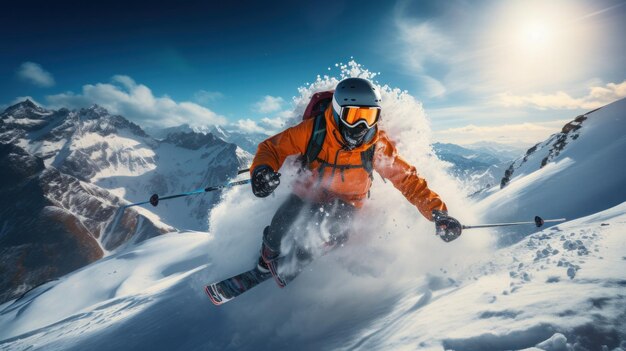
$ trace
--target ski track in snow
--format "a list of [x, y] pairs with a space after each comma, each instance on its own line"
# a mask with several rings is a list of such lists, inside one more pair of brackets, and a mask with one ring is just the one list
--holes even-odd
[[[307, 295], [316, 282], [315, 276], [302, 276], [286, 289], [279, 289], [270, 281], [224, 306], [214, 307], [202, 292], [202, 284], [218, 274], [204, 254], [212, 250], [211, 237], [200, 233], [179, 234], [151, 239], [127, 252], [116, 254], [57, 281], [42, 286], [18, 301], [0, 306], [1, 350], [43, 349], [47, 350], [114, 349], [287, 349], [396, 350], [413, 349], [496, 350], [529, 348], [551, 338], [562, 341], [561, 335], [571, 344], [618, 346], [626, 337], [626, 203], [606, 211], [541, 231], [510, 247], [498, 250], [491, 258], [461, 270], [453, 276], [439, 271], [412, 282], [383, 301], [360, 301], [357, 294], [350, 300], [328, 302], [327, 306], [307, 306]], [[56, 307], [76, 289], [75, 283], [108, 295], [87, 297], [82, 308], [62, 314]], [[101, 286], [117, 268], [129, 267], [108, 289]], [[365, 320], [333, 316], [333, 312], [351, 312]], [[40, 314], [47, 310], [53, 315], [48, 321], [27, 314]], [[317, 270], [332, 269], [332, 258], [317, 266]], [[274, 320], [269, 311], [286, 320]], [[154, 257], [163, 257], [155, 268]], [[120, 259], [132, 264], [115, 265]], [[320, 320], [319, 310], [329, 315]], [[174, 253], [166, 254], [173, 247], [177, 247]], [[321, 334], [327, 339], [315, 339]], [[265, 317], [267, 324], [259, 324]]]

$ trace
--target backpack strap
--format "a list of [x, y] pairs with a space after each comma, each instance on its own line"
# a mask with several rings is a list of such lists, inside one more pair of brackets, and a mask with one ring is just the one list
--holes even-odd
[[363, 168], [365, 169], [370, 176], [370, 178], [373, 178], [373, 161], [375, 150], [375, 143], [366, 150], [362, 152], [361, 153], [361, 160]]
[[326, 135], [326, 120], [323, 114], [318, 114], [315, 118], [314, 125], [310, 139], [305, 152], [305, 162], [307, 166], [311, 164], [317, 157], [321, 151]]
[[[326, 120], [324, 114], [322, 113], [315, 116], [314, 126], [304, 156], [304, 161], [303, 165], [309, 166], [312, 162], [317, 160], [320, 164], [318, 171], [320, 175], [319, 181], [321, 182], [324, 170], [329, 164], [325, 161], [318, 158], [322, 148], [326, 135]], [[345, 169], [356, 168], [364, 168], [373, 181], [373, 160], [375, 152], [375, 144], [374, 144], [360, 154], [361, 158], [361, 165], [333, 165], [334, 168], [339, 168], [343, 179], [343, 172]]]

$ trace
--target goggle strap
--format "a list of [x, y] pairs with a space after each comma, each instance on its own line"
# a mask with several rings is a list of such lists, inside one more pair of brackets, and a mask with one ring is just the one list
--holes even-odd
[[341, 118], [341, 114], [342, 108], [336, 100], [335, 96], [333, 96], [332, 103], [333, 109], [336, 114]]

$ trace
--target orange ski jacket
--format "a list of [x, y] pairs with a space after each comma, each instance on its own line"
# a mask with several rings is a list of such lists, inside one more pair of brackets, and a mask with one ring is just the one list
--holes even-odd
[[[421, 213], [425, 218], [432, 221], [432, 210], [447, 210], [446, 205], [435, 192], [428, 188], [426, 180], [418, 175], [417, 170], [399, 155], [394, 144], [383, 131], [377, 131], [375, 136], [369, 142], [351, 150], [346, 149], [341, 142], [342, 138], [332, 115], [332, 105], [325, 110], [326, 128], [326, 136], [317, 159], [310, 163], [310, 172], [304, 172], [295, 182], [293, 192], [301, 198], [314, 203], [322, 203], [339, 199], [358, 208], [362, 207], [372, 184], [372, 176], [362, 167], [353, 167], [362, 165], [361, 153], [376, 143], [372, 167], [385, 179], [388, 179]], [[279, 170], [288, 156], [295, 155], [304, 155], [314, 127], [314, 118], [306, 120], [275, 135], [260, 143], [250, 168], [252, 174], [255, 168], [262, 165], [270, 166], [275, 172]], [[322, 160], [326, 163], [326, 167], [319, 167], [323, 164], [317, 160]], [[354, 166], [349, 168], [344, 166]]]

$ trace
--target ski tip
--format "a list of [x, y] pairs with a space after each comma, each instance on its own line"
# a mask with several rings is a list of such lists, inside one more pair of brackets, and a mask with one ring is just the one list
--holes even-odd
[[275, 281], [279, 287], [279, 288], [283, 288], [285, 287], [287, 283], [274, 271], [271, 271], [272, 275]]
[[204, 291], [205, 289], [205, 292], [211, 301], [214, 305], [218, 306], [226, 302], [221, 299], [220, 299], [219, 295], [213, 293], [213, 292], [210, 286], [205, 286]]
[[282, 280], [281, 278], [274, 276], [274, 279], [277, 284], [279, 288], [284, 288], [286, 285]]
[[277, 284], [280, 288], [284, 288], [286, 286], [286, 282], [281, 278], [277, 271], [276, 261], [273, 261], [268, 264], [268, 267], [272, 276]]

